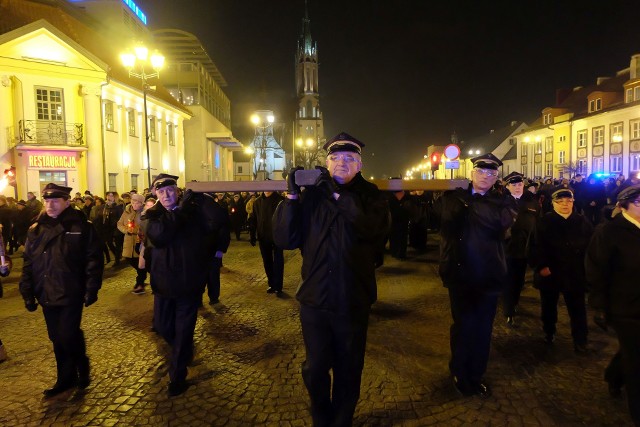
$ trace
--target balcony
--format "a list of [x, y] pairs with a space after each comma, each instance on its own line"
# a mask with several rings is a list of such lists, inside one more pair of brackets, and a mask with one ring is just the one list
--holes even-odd
[[84, 146], [83, 133], [83, 123], [71, 123], [42, 120], [19, 120], [19, 132], [15, 139], [18, 144], [41, 145]]

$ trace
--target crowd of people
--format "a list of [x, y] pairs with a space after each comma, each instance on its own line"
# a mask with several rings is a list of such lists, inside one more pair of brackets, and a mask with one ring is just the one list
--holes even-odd
[[[96, 303], [105, 265], [126, 263], [136, 270], [132, 293], [145, 294], [148, 275], [154, 297], [153, 329], [171, 346], [168, 394], [173, 397], [188, 390], [187, 372], [194, 355], [193, 335], [198, 311], [206, 291], [211, 305], [219, 303], [221, 266], [233, 235], [238, 241], [246, 231], [250, 245], [258, 245], [268, 283], [267, 294], [283, 294], [284, 250], [300, 249], [303, 258], [300, 284], [296, 292], [306, 353], [302, 374], [310, 399], [314, 426], [350, 425], [359, 396], [370, 308], [377, 298], [375, 269], [384, 263], [385, 248], [397, 260], [406, 260], [408, 246], [418, 253], [426, 252], [428, 233], [440, 232], [439, 274], [449, 294], [452, 315], [450, 372], [455, 389], [463, 396], [489, 397], [493, 391], [484, 376], [489, 360], [492, 331], [500, 297], [507, 326], [518, 328], [518, 306], [527, 270], [532, 268], [534, 285], [539, 291], [544, 342], [554, 345], [560, 294], [567, 305], [575, 353], [589, 352], [587, 306], [590, 301], [597, 325], [616, 330], [621, 347], [608, 368], [606, 377], [611, 395], [619, 395], [624, 386], [634, 422], [640, 424], [640, 306], [640, 289], [632, 284], [638, 272], [635, 250], [640, 242], [640, 182], [638, 173], [603, 180], [596, 176], [556, 180], [530, 180], [515, 171], [499, 180], [501, 161], [490, 153], [474, 158], [469, 187], [438, 193], [419, 191], [382, 192], [361, 176], [363, 143], [343, 132], [326, 143], [327, 161], [313, 186], [300, 187], [296, 182], [297, 167], [288, 172], [286, 192], [195, 193], [179, 189], [177, 176], [160, 174], [149, 189], [141, 192], [71, 195], [71, 188], [49, 183], [42, 193], [44, 204], [31, 192], [26, 202], [0, 196], [0, 220], [7, 258], [24, 244], [25, 261], [19, 288], [29, 312], [41, 305], [57, 363], [57, 382], [44, 392], [48, 398], [75, 387], [86, 388], [90, 383], [90, 367], [80, 323], [83, 308]], [[0, 275], [6, 276], [11, 266], [9, 261], [0, 265]], [[0, 359], [7, 358], [0, 340]]]

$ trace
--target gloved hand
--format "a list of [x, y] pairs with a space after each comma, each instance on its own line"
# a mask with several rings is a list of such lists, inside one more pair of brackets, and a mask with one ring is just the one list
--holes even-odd
[[321, 191], [325, 194], [327, 198], [333, 198], [333, 194], [338, 192], [338, 188], [335, 182], [326, 168], [321, 166], [314, 167], [321, 172], [316, 180], [315, 185], [316, 188]]
[[593, 319], [595, 324], [604, 331], [608, 331], [608, 327], [607, 323], [606, 314], [603, 310], [599, 310], [595, 312]]
[[33, 312], [37, 310], [37, 307], [38, 305], [35, 299], [36, 298], [25, 299], [25, 305], [26, 309], [30, 312]]
[[287, 177], [287, 190], [288, 194], [294, 195], [298, 195], [300, 192], [300, 188], [295, 182], [295, 174], [298, 170], [302, 170], [304, 169], [300, 166], [296, 166], [296, 167], [290, 169], [289, 173]]
[[89, 291], [88, 290], [85, 294], [84, 299], [84, 307], [88, 307], [93, 304], [98, 300], [97, 293]]

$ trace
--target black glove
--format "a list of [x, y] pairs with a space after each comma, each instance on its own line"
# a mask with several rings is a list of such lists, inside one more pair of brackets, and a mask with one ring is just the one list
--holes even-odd
[[295, 182], [295, 173], [299, 170], [303, 170], [302, 166], [298, 166], [291, 169], [290, 169], [289, 173], [287, 177], [287, 190], [288, 194], [295, 195], [299, 194], [300, 192], [300, 188]]
[[35, 299], [36, 298], [25, 299], [25, 305], [26, 309], [30, 312], [33, 312], [37, 310], [37, 307], [38, 305]]
[[327, 198], [333, 198], [333, 194], [338, 192], [338, 188], [335, 182], [326, 168], [321, 166], [314, 167], [321, 172], [316, 180], [315, 185], [316, 188], [321, 191], [325, 194]]
[[595, 324], [601, 329], [606, 332], [608, 329], [607, 321], [605, 312], [601, 310], [598, 310], [594, 315], [593, 319]]
[[88, 307], [93, 304], [98, 300], [97, 293], [88, 291], [85, 293], [84, 300], [84, 307]]

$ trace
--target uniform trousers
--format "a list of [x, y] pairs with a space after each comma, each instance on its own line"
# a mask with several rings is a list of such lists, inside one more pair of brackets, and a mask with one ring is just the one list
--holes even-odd
[[560, 292], [562, 293], [568, 312], [570, 318], [571, 332], [574, 343], [582, 345], [586, 344], [588, 332], [586, 311], [585, 292], [580, 290], [562, 291], [555, 289], [550, 289], [545, 287], [540, 289], [541, 305], [541, 318], [545, 334], [552, 335], [556, 333], [556, 326], [558, 315], [558, 304]]
[[524, 284], [527, 265], [527, 259], [511, 258], [507, 258], [508, 280], [505, 286], [503, 297], [503, 314], [507, 317], [513, 317], [515, 314], [515, 308], [518, 304]]
[[156, 330], [172, 348], [169, 370], [170, 381], [178, 383], [186, 380], [188, 364], [193, 360], [193, 340], [198, 308], [201, 302], [201, 294], [171, 298], [154, 294], [154, 326]]
[[489, 356], [493, 323], [496, 314], [498, 295], [478, 292], [468, 289], [455, 289], [449, 288], [449, 294], [453, 323], [450, 329], [451, 360], [449, 365], [451, 374], [457, 378], [458, 382], [466, 386], [478, 385], [482, 380], [487, 368]]
[[640, 320], [634, 319], [615, 319], [611, 321], [612, 328], [616, 331], [619, 341], [624, 382], [630, 414], [632, 419], [636, 426], [640, 426]]
[[269, 241], [264, 239], [259, 239], [259, 246], [263, 263], [269, 286], [270, 287], [277, 291], [281, 291], [283, 287], [284, 263], [283, 250], [276, 246], [273, 241]]
[[62, 385], [72, 384], [76, 382], [79, 374], [83, 376], [88, 375], [89, 365], [89, 360], [86, 354], [86, 345], [83, 332], [80, 328], [83, 308], [82, 302], [64, 306], [42, 306], [42, 308], [47, 328], [49, 338], [53, 344], [57, 367], [57, 384]]
[[[310, 397], [313, 423], [314, 427], [333, 426], [351, 426], [354, 412], [360, 395], [361, 374], [363, 369], [369, 314], [368, 310], [356, 313], [340, 314], [301, 305], [300, 314], [303, 336], [306, 352], [306, 359], [302, 367], [302, 376]], [[333, 388], [331, 384], [330, 369], [333, 371]]]
[[221, 287], [220, 275], [220, 271], [222, 264], [221, 258], [215, 258], [215, 257], [210, 266], [209, 272], [207, 276], [207, 284], [206, 284], [209, 301], [212, 302], [219, 300]]

